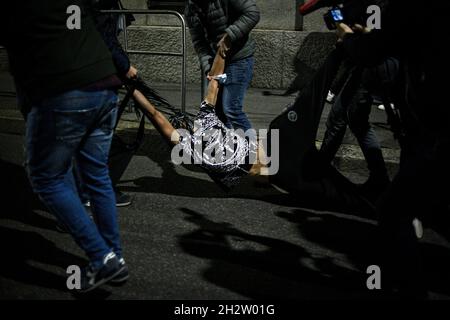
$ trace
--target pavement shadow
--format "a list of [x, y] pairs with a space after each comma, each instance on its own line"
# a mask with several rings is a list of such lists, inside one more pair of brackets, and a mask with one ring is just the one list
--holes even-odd
[[185, 214], [185, 220], [196, 225], [197, 229], [190, 233], [179, 236], [178, 241], [182, 249], [187, 253], [203, 259], [209, 260], [209, 265], [203, 273], [203, 277], [208, 281], [220, 287], [226, 288], [249, 298], [260, 299], [369, 299], [378, 298], [380, 295], [366, 289], [367, 276], [365, 272], [345, 266], [337, 259], [325, 254], [317, 254], [307, 246], [302, 246], [279, 239], [258, 235], [248, 234], [227, 223], [214, 222], [198, 212], [183, 208], [179, 209]]
[[0, 213], [0, 220], [5, 219], [18, 221], [28, 225], [34, 226], [43, 229], [52, 230], [56, 230], [56, 220], [41, 215], [36, 212], [37, 210], [46, 211], [45, 207], [41, 203], [36, 195], [32, 191], [25, 169], [21, 166], [10, 163], [0, 160], [0, 176], [3, 178], [0, 180], [1, 198], [1, 203], [7, 203], [8, 205], [3, 207]]
[[75, 264], [80, 265], [86, 264], [86, 261], [77, 256], [66, 252], [60, 249], [52, 242], [37, 233], [29, 231], [23, 231], [11, 228], [0, 226], [0, 248], [3, 258], [0, 267], [0, 277], [11, 279], [24, 284], [34, 285], [40, 287], [54, 289], [61, 291], [67, 291], [66, 284], [66, 278], [51, 272], [44, 270], [32, 265], [38, 263], [59, 267], [65, 271], [67, 266]]
[[[86, 260], [65, 251], [57, 247], [54, 242], [35, 232], [15, 229], [10, 226], [5, 226], [3, 222], [8, 220], [15, 221], [44, 230], [56, 231], [56, 220], [49, 218], [37, 213], [36, 210], [47, 211], [34, 194], [30, 186], [27, 175], [23, 167], [0, 160], [1, 191], [2, 203], [7, 203], [0, 212], [0, 249], [2, 260], [0, 264], [0, 297], [9, 297], [10, 295], [1, 283], [2, 279], [10, 279], [23, 284], [44, 288], [67, 292], [65, 272], [67, 266], [72, 265], [82, 266], [88, 264]], [[73, 295], [77, 299], [105, 299], [110, 293], [104, 290], [96, 290], [90, 295]], [[60, 268], [64, 273], [58, 274], [36, 267], [36, 263]], [[40, 298], [40, 289], [36, 288], [24, 288], [24, 294], [31, 294], [34, 298]]]
[[366, 272], [367, 266], [379, 264], [379, 235], [376, 221], [363, 219], [350, 215], [346, 216], [342, 215], [338, 216], [331, 213], [315, 213], [302, 210], [294, 210], [290, 212], [279, 212], [275, 215], [294, 224], [297, 228], [300, 237], [319, 246], [324, 249], [345, 256], [356, 268], [362, 272]]
[[[34, 299], [42, 299], [46, 293], [42, 291], [42, 288], [56, 290], [67, 294], [59, 297], [81, 299], [105, 299], [112, 293], [102, 289], [97, 289], [91, 293], [82, 295], [69, 292], [66, 286], [66, 281], [65, 270], [70, 265], [77, 265], [82, 266], [87, 264], [86, 260], [65, 251], [57, 247], [54, 242], [49, 240], [37, 233], [29, 231], [24, 231], [6, 227], [0, 226], [0, 249], [2, 253], [2, 262], [0, 265], [0, 296], [3, 298], [19, 298], [16, 296], [12, 296], [2, 279], [9, 279], [15, 281], [14, 288], [14, 292], [23, 285], [27, 285], [21, 291], [21, 296]], [[38, 264], [46, 265], [63, 270], [64, 276], [35, 266]], [[30, 285], [35, 287], [30, 288]]]
[[[295, 210], [291, 212], [277, 212], [277, 216], [295, 224], [298, 228], [299, 236], [303, 239], [321, 246], [326, 250], [345, 255], [359, 271], [364, 272], [369, 265], [381, 265], [382, 258], [380, 233], [377, 223], [374, 221], [356, 218], [352, 216], [337, 216], [333, 214], [322, 213], [318, 214], [309, 213], [301, 210]], [[443, 295], [450, 296], [450, 249], [437, 243], [419, 242], [419, 248], [423, 269], [423, 274], [416, 274], [417, 279], [423, 277], [427, 290]], [[411, 283], [414, 283], [414, 279], [411, 279]]]

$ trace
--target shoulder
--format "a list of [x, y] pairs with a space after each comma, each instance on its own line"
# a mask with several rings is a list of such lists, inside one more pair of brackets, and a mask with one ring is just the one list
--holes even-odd
[[197, 4], [190, 0], [189, 0], [187, 1], [186, 2], [185, 11], [185, 15], [192, 15], [199, 14], [201, 10]]

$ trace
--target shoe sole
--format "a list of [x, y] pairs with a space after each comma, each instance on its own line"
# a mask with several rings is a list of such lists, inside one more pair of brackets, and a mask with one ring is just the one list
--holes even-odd
[[[116, 207], [123, 207], [131, 205], [132, 202], [130, 201], [128, 202], [120, 203], [116, 203]], [[84, 206], [89, 208], [92, 206], [88, 205], [84, 205]]]
[[123, 207], [131, 205], [131, 201], [127, 202], [121, 203], [116, 203], [116, 207]]
[[109, 281], [125, 270], [125, 267], [123, 266], [115, 273], [108, 277], [103, 279], [92, 286], [85, 290], [77, 290], [78, 293], [83, 293], [83, 294], [91, 291], [97, 288], [103, 284]]

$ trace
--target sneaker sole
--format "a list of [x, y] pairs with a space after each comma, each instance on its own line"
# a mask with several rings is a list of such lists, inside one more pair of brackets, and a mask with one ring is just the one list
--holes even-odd
[[[128, 202], [120, 203], [116, 203], [116, 207], [123, 207], [131, 205], [132, 202], [130, 201]], [[89, 208], [92, 206], [88, 205], [84, 205], [85, 207]]]
[[116, 207], [123, 207], [131, 205], [131, 201], [127, 202], [121, 203], [116, 203]]
[[108, 277], [103, 279], [92, 286], [85, 290], [77, 290], [78, 293], [86, 293], [91, 291], [97, 288], [103, 284], [109, 281], [125, 270], [125, 267], [123, 266], [115, 273]]

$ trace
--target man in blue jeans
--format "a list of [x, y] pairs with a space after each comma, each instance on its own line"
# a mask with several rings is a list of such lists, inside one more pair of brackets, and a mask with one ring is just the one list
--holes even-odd
[[254, 60], [255, 44], [250, 35], [251, 30], [256, 26], [260, 18], [259, 10], [254, 0], [188, 0], [186, 6], [185, 14], [194, 46], [200, 60], [202, 70], [207, 76], [211, 68], [213, 59], [218, 51], [226, 60], [225, 72], [228, 76], [223, 88], [219, 100], [218, 109], [220, 118], [228, 128], [241, 129], [245, 131], [251, 129], [251, 124], [243, 109], [244, 97], [252, 79]]
[[[27, 118], [26, 141], [27, 167], [32, 188], [51, 212], [67, 227], [77, 243], [85, 252], [91, 262], [82, 271], [80, 292], [87, 292], [106, 282], [124, 282], [128, 277], [128, 270], [122, 255], [114, 193], [108, 171], [108, 158], [114, 126], [117, 115], [117, 97], [115, 90], [120, 83], [109, 51], [97, 31], [84, 0], [36, 1], [28, 0], [19, 2], [8, 2], [0, 15], [1, 30], [11, 30], [8, 34], [1, 34], [0, 43], [7, 48], [12, 73], [24, 99], [30, 107]], [[95, 222], [86, 214], [82, 203], [70, 180], [73, 160], [75, 158], [90, 198]], [[81, 9], [81, 28], [68, 28], [68, 7], [74, 5]]]

